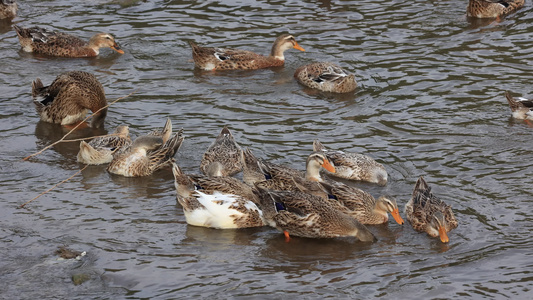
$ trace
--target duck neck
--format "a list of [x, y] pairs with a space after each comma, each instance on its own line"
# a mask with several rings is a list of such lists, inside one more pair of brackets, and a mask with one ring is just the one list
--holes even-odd
[[320, 170], [321, 166], [312, 163], [308, 163], [306, 170], [305, 178], [308, 180], [312, 181], [321, 182], [323, 181], [320, 175]]
[[382, 207], [384, 206], [378, 201], [377, 200], [372, 209], [372, 212], [375, 217], [381, 221], [385, 222], [388, 221], [388, 213], [386, 207]]
[[95, 116], [92, 117], [91, 126], [93, 128], [103, 128], [104, 126], [104, 122], [107, 115], [107, 108], [104, 108], [99, 112], [93, 115]]
[[277, 43], [275, 43], [272, 47], [270, 55], [270, 57], [276, 60], [283, 61], [285, 60], [284, 55], [284, 51], [287, 50], [283, 48]]

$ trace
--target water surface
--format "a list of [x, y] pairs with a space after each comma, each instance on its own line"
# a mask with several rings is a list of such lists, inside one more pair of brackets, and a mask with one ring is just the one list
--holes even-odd
[[[4, 298], [81, 299], [162, 299], [186, 297], [285, 298], [500, 298], [525, 299], [531, 294], [533, 261], [531, 235], [533, 220], [529, 213], [532, 201], [530, 178], [533, 130], [527, 123], [511, 119], [503, 92], [532, 97], [533, 17], [530, 4], [499, 22], [468, 20], [465, 15], [466, 1], [333, 1], [241, 1], [220, 3], [213, 1], [22, 1], [16, 23], [22, 26], [42, 25], [87, 38], [99, 31], [112, 32], [126, 53], [122, 56], [106, 48], [98, 58], [80, 59], [49, 58], [23, 53], [10, 23], [0, 23], [0, 154], [0, 181], [2, 200], [0, 206], [0, 289]], [[408, 201], [417, 178], [423, 175], [438, 196], [453, 207], [460, 226], [450, 233], [449, 245], [393, 222], [369, 228], [380, 240], [370, 246], [350, 239], [318, 240], [295, 238], [285, 244], [283, 235], [273, 229], [217, 230], [188, 226], [176, 201], [171, 170], [164, 170], [146, 178], [124, 178], [108, 174], [103, 166], [91, 166], [70, 181], [21, 209], [16, 208], [84, 167], [76, 162], [77, 143], [60, 144], [24, 163], [22, 158], [61, 138], [66, 132], [57, 126], [40, 122], [31, 103], [31, 81], [38, 77], [48, 84], [60, 73], [74, 69], [94, 73], [102, 83], [110, 100], [136, 92], [110, 107], [105, 129], [128, 123], [134, 137], [162, 126], [169, 116], [176, 128], [184, 128], [187, 138], [175, 159], [186, 172], [197, 172], [201, 155], [223, 126], [228, 124], [240, 144], [259, 156], [301, 169], [316, 137], [329, 147], [368, 154], [385, 165], [390, 175], [387, 187], [357, 183], [375, 196], [386, 193], [396, 197], [401, 207]], [[195, 70], [187, 42], [191, 39], [202, 45], [236, 47], [267, 54], [275, 37], [289, 31], [307, 51], [287, 50], [284, 68], [216, 73]], [[304, 88], [291, 78], [296, 67], [314, 61], [333, 61], [355, 73], [359, 86], [355, 93], [346, 95], [325, 94]], [[61, 245], [89, 253], [80, 261], [58, 261], [54, 251]], [[70, 277], [87, 273], [91, 279], [76, 287]], [[103, 133], [86, 129], [72, 138]]]

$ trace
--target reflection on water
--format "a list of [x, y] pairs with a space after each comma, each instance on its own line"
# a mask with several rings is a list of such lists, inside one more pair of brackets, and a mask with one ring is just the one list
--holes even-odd
[[[0, 253], [2, 260], [0, 287], [5, 298], [90, 298], [118, 299], [199, 297], [290, 298], [391, 298], [526, 298], [531, 283], [530, 232], [533, 222], [526, 210], [532, 195], [529, 183], [532, 129], [528, 122], [511, 119], [503, 91], [531, 96], [532, 49], [530, 45], [533, 17], [528, 6], [500, 20], [470, 20], [465, 17], [465, 2], [433, 1], [408, 5], [399, 2], [313, 1], [288, 2], [252, 1], [229, 3], [182, 1], [104, 1], [24, 1], [19, 4], [19, 16], [12, 22], [0, 22], [0, 134], [0, 195]], [[176, 129], [184, 128], [186, 139], [175, 159], [185, 172], [198, 173], [199, 158], [225, 124], [229, 126], [239, 143], [262, 158], [301, 169], [317, 138], [329, 147], [368, 154], [386, 166], [390, 180], [386, 187], [351, 182], [376, 197], [385, 193], [395, 197], [402, 211], [419, 176], [426, 176], [436, 194], [453, 207], [460, 226], [450, 233], [449, 245], [414, 231], [410, 225], [392, 223], [369, 227], [379, 240], [371, 245], [348, 239], [318, 240], [293, 237], [289, 244], [276, 229], [217, 230], [188, 226], [177, 201], [170, 168], [144, 178], [125, 178], [107, 173], [106, 166], [90, 166], [79, 175], [21, 209], [17, 207], [84, 167], [75, 161], [80, 142], [61, 143], [26, 162], [21, 159], [60, 139], [67, 132], [61, 126], [40, 122], [31, 101], [31, 82], [38, 77], [49, 83], [59, 74], [73, 69], [94, 73], [104, 86], [109, 101], [136, 92], [110, 107], [105, 130], [78, 130], [67, 139], [104, 134], [120, 125], [129, 124], [133, 138], [160, 127], [168, 116]], [[202, 45], [239, 48], [267, 54], [275, 37], [284, 32], [292, 33], [307, 52], [287, 51], [285, 67], [253, 71], [209, 72], [195, 69], [187, 41], [192, 40]], [[97, 58], [73, 59], [44, 57], [23, 52], [11, 24], [45, 26], [87, 39], [96, 32], [111, 32], [125, 51], [122, 56], [106, 48]], [[318, 92], [299, 85], [293, 78], [295, 68], [314, 61], [332, 61], [355, 73], [359, 88], [354, 93], [339, 95]], [[61, 245], [89, 252], [85, 262], [56, 262], [54, 252]], [[90, 279], [77, 286], [72, 281], [72, 274], [85, 271]]]

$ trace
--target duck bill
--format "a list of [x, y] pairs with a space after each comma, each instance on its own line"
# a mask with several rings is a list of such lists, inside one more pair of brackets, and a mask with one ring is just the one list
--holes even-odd
[[398, 224], [402, 225], [404, 224], [404, 220], [402, 218], [399, 213], [399, 209], [397, 208], [395, 209], [391, 212], [391, 214], [395, 220]]
[[440, 240], [444, 243], [448, 243], [449, 241], [449, 239], [446, 230], [444, 226], [439, 226], [439, 230]]
[[125, 53], [116, 42], [111, 48], [112, 49], [121, 54], [124, 54]]
[[323, 168], [332, 173], [335, 173], [336, 172], [335, 168], [328, 160], [324, 160], [324, 162], [322, 166]]
[[293, 48], [298, 50], [306, 52], [305, 51], [305, 49], [301, 47], [298, 43], [295, 42], [295, 46], [294, 44]]

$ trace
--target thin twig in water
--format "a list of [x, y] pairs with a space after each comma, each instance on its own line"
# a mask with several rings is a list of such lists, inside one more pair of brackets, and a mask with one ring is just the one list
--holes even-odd
[[68, 181], [80, 173], [88, 167], [90, 165], [87, 165], [81, 169], [77, 172], [68, 178], [60, 182], [49, 189], [43, 192], [37, 196], [30, 200], [19, 206], [19, 208], [24, 208], [25, 206], [26, 205], [31, 202], [45, 194], [51, 191], [61, 184]]
[[71, 142], [82, 141], [92, 139], [103, 137], [117, 136], [121, 135], [118, 133], [114, 133], [110, 134], [97, 136], [94, 136], [82, 138], [66, 140], [60, 141], [63, 142]]
[[83, 123], [84, 123], [90, 118], [101, 111], [102, 110], [107, 108], [118, 101], [126, 98], [134, 94], [137, 90], [134, 90], [134, 91], [127, 95], [119, 98], [115, 100], [107, 105], [101, 108], [87, 117], [81, 122], [79, 123], [66, 134], [59, 140], [47, 146], [41, 150], [24, 158], [23, 161], [30, 159], [30, 158], [39, 154], [59, 143], [65, 141], [65, 138], [75, 130]]

